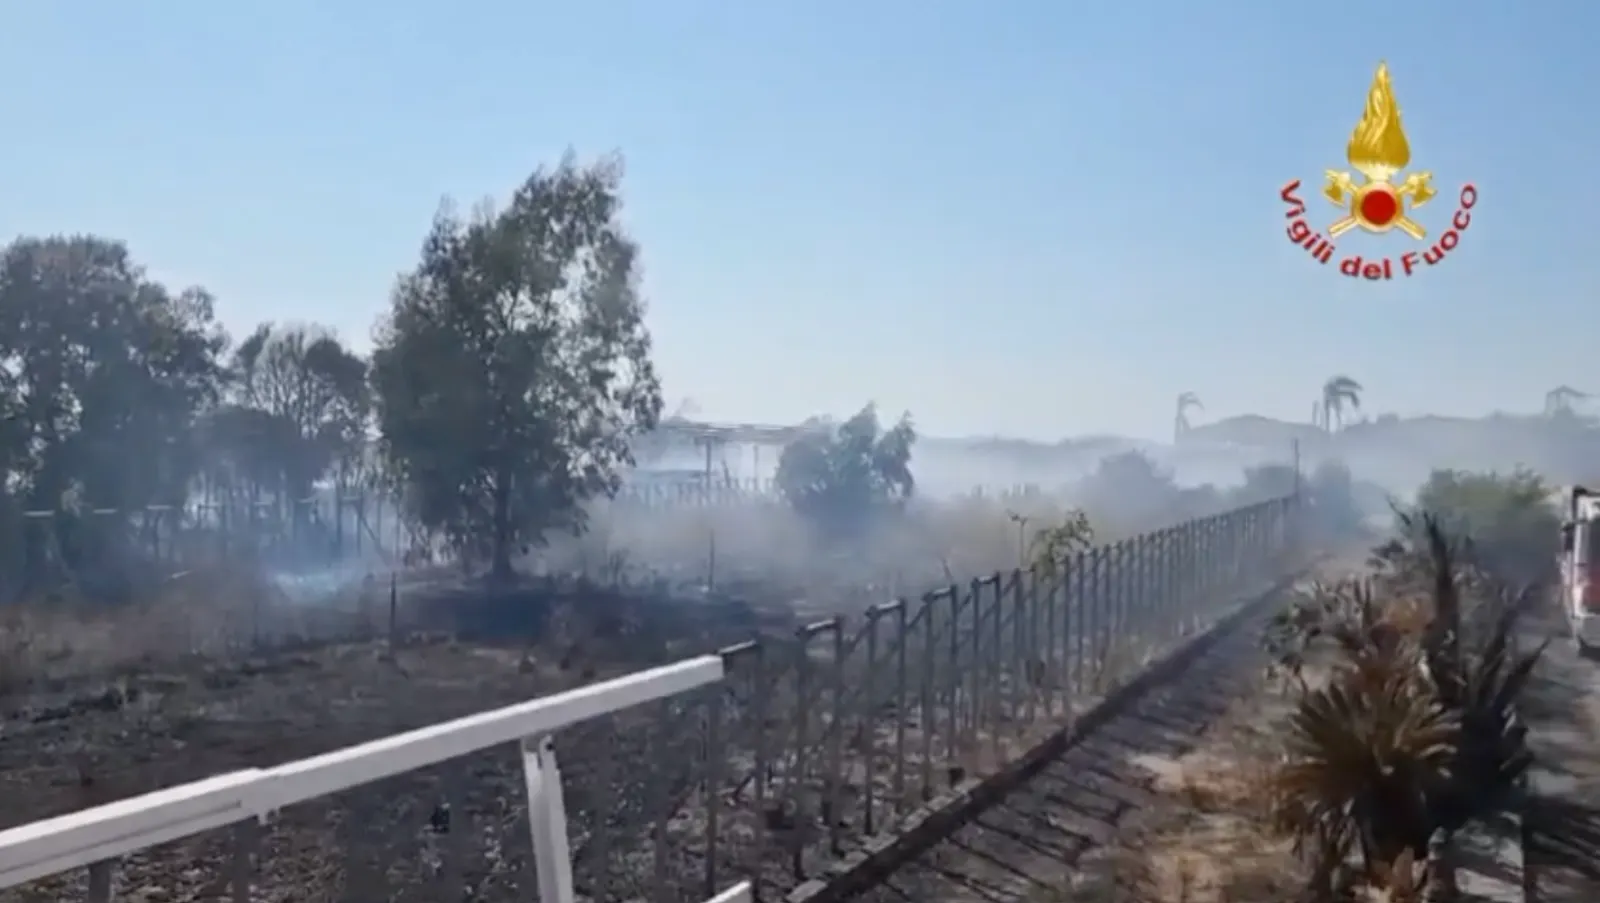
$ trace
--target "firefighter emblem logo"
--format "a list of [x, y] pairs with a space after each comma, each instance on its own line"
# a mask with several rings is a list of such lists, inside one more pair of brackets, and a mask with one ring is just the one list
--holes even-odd
[[[1306, 220], [1306, 206], [1297, 194], [1302, 183], [1294, 179], [1279, 194], [1288, 207], [1288, 237], [1320, 263], [1331, 263], [1336, 253], [1335, 240], [1355, 230], [1378, 236], [1398, 231], [1416, 242], [1427, 242], [1430, 231], [1413, 215], [1437, 196], [1432, 171], [1403, 172], [1413, 158], [1387, 65], [1380, 63], [1368, 90], [1363, 112], [1346, 146], [1346, 159], [1352, 171], [1327, 169], [1321, 195], [1344, 214], [1327, 226], [1325, 237]], [[1461, 189], [1459, 207], [1447, 230], [1420, 253], [1410, 250], [1397, 258], [1352, 255], [1341, 260], [1340, 271], [1348, 276], [1391, 280], [1397, 271], [1408, 277], [1420, 269], [1420, 264], [1435, 265], [1457, 246], [1471, 219], [1470, 211], [1477, 201], [1476, 188], [1469, 184]]]
[[1393, 93], [1387, 66], [1380, 63], [1368, 94], [1364, 112], [1349, 141], [1346, 154], [1349, 165], [1364, 177], [1358, 186], [1349, 172], [1328, 170], [1323, 194], [1334, 205], [1346, 210], [1348, 214], [1329, 226], [1328, 234], [1335, 238], [1356, 227], [1372, 233], [1383, 233], [1397, 228], [1418, 241], [1426, 237], [1426, 230], [1409, 217], [1407, 201], [1412, 209], [1423, 206], [1435, 196], [1431, 172], [1413, 172], [1397, 185], [1392, 180], [1411, 160], [1410, 148]]

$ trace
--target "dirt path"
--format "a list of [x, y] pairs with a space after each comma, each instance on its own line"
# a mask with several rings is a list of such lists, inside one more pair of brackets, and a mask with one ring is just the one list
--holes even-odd
[[1015, 792], [907, 864], [861, 898], [872, 903], [931, 901], [971, 903], [1010, 903], [1097, 898], [1090, 894], [1090, 884], [1114, 885], [1115, 875], [1095, 866], [1098, 851], [1103, 851], [1161, 797], [1152, 760], [1174, 760], [1195, 747], [1204, 733], [1259, 677], [1264, 661], [1257, 647], [1260, 620], [1248, 618], [1226, 630], [1188, 671], [1180, 685], [1159, 688], [1129, 706]]
[[[1600, 809], [1600, 662], [1580, 657], [1567, 635], [1560, 614], [1553, 605], [1530, 613], [1524, 637], [1529, 647], [1550, 640], [1537, 676], [1529, 712], [1532, 739], [1538, 763], [1533, 778], [1539, 793], [1574, 798]], [[1594, 899], [1597, 894], [1593, 885], [1566, 871], [1542, 864], [1537, 859], [1532, 863], [1538, 870], [1542, 903], [1563, 903]]]

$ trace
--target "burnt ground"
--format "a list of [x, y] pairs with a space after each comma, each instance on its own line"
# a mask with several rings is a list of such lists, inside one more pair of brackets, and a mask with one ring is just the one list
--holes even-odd
[[[339, 643], [233, 658], [148, 662], [114, 675], [65, 681], [0, 698], [0, 829], [241, 768], [274, 765], [714, 649], [761, 631], [786, 629], [792, 618], [732, 603], [577, 593], [558, 599], [440, 592], [413, 622], [452, 630], [413, 632], [392, 650], [386, 642]], [[510, 748], [487, 752], [287, 810], [259, 839], [256, 900], [431, 899], [440, 879], [467, 885], [478, 899], [506, 898], [528, 883], [526, 819], [513, 811], [525, 793], [519, 758]], [[671, 763], [686, 755], [653, 711], [620, 715], [559, 737], [579, 860], [597, 812], [643, 829], [645, 798], [670, 795]], [[232, 850], [228, 833], [215, 832], [141, 853], [123, 864], [118, 892], [148, 903], [222, 898], [227, 892], [221, 868]], [[3, 903], [71, 898], [86, 879], [79, 873], [0, 892]], [[442, 856], [451, 845], [477, 848], [461, 856]]]
[[1528, 714], [1537, 761], [1532, 779], [1539, 793], [1578, 803], [1589, 810], [1582, 817], [1591, 824], [1588, 830], [1573, 831], [1564, 839], [1568, 855], [1548, 856], [1535, 852], [1529, 856], [1531, 866], [1536, 870], [1541, 897], [1548, 903], [1564, 903], [1596, 899], [1597, 883], [1561, 863], [1575, 851], [1581, 858], [1595, 857], [1600, 840], [1600, 660], [1580, 655], [1570, 638], [1560, 612], [1553, 603], [1533, 611], [1526, 624], [1525, 641], [1530, 647], [1548, 641], [1536, 675]]

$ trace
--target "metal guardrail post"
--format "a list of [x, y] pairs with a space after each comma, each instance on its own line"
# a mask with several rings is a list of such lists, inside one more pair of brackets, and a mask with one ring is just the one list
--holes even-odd
[[572, 903], [574, 897], [570, 851], [566, 828], [566, 812], [552, 737], [545, 736], [524, 739], [522, 743], [522, 761], [526, 787], [531, 838], [536, 866], [540, 903]]
[[88, 882], [87, 895], [88, 903], [109, 903], [113, 900], [116, 869], [116, 860], [104, 860], [90, 865], [88, 872]]
[[[924, 597], [922, 611], [924, 640], [922, 644], [922, 654], [919, 732], [921, 736], [921, 773], [920, 796], [924, 802], [931, 800], [933, 793], [933, 736], [935, 732], [933, 686], [934, 688], [936, 643], [935, 617], [939, 594], [930, 594]], [[959, 593], [959, 589], [953, 585], [947, 591], [953, 597]]]
[[893, 787], [895, 798], [894, 813], [897, 819], [903, 816], [906, 806], [906, 733], [908, 721], [908, 710], [911, 703], [908, 692], [907, 649], [911, 642], [907, 602], [901, 599], [895, 606], [898, 642], [896, 655], [895, 749], [896, 760], [893, 781]]
[[[948, 763], [955, 763], [963, 751], [974, 749], [977, 742], [982, 708], [983, 678], [981, 660], [982, 580], [972, 579], [964, 604], [961, 593], [952, 594], [950, 602], [950, 620], [947, 665], [946, 693], [948, 702], [948, 728], [945, 756]], [[964, 629], [961, 622], [962, 604], [970, 605], [970, 626], [965, 632], [971, 641], [965, 663], [962, 659]]]
[[845, 782], [843, 758], [843, 745], [846, 729], [846, 653], [843, 618], [834, 618], [832, 625], [832, 656], [830, 689], [831, 699], [830, 711], [831, 727], [829, 735], [828, 772], [824, 787], [825, 803], [822, 809], [830, 850], [835, 856], [842, 852], [841, 827], [844, 821], [843, 804], [843, 787]]

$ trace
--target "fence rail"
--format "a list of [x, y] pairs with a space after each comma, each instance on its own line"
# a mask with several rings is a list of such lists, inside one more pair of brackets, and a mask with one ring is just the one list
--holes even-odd
[[[304, 498], [205, 495], [180, 505], [157, 504], [131, 508], [81, 507], [17, 511], [13, 523], [0, 525], [0, 605], [16, 596], [77, 584], [116, 583], [115, 570], [105, 582], [94, 572], [99, 561], [121, 561], [128, 552], [169, 573], [187, 573], [193, 568], [238, 561], [272, 574], [288, 584], [310, 588], [348, 583], [367, 573], [402, 573], [447, 564], [452, 557], [445, 543], [408, 517], [398, 499], [388, 492], [358, 488], [337, 492], [323, 490]], [[744, 478], [713, 474], [669, 479], [638, 479], [624, 484], [613, 499], [598, 501], [623, 518], [661, 516], [684, 512], [766, 508], [783, 502], [771, 478]], [[1005, 505], [1046, 495], [1035, 485], [970, 488], [966, 498], [988, 498]]]
[[[804, 626], [792, 636], [759, 638], [677, 666], [700, 676], [631, 697], [604, 712], [580, 700], [619, 692], [614, 681], [244, 776], [233, 775], [0, 833], [0, 889], [25, 883], [41, 896], [0, 898], [110, 900], [117, 856], [127, 885], [156, 888], [165, 902], [228, 895], [237, 903], [305, 894], [343, 900], [479, 900], [567, 900], [563, 873], [587, 900], [667, 903], [752, 892], [770, 898], [823, 875], [831, 862], [905, 825], [919, 807], [962, 779], [991, 772], [1078, 716], [1162, 655], [1297, 564], [1297, 498], [1265, 502], [1094, 549], [1048, 567], [999, 573]], [[542, 798], [557, 750], [563, 765], [563, 831]], [[196, 863], [226, 864], [212, 876]], [[748, 890], [724, 890], [733, 881], [750, 881]]]

